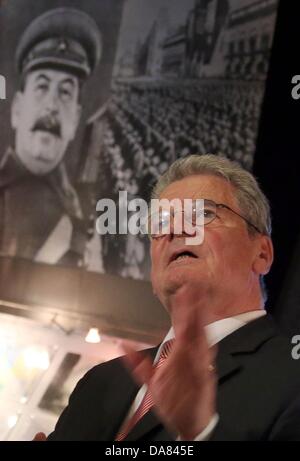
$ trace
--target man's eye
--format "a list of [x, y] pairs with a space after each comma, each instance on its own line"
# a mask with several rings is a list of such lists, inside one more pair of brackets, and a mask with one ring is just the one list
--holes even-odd
[[204, 209], [204, 217], [207, 218], [211, 218], [215, 216], [215, 212], [213, 210], [209, 209]]
[[162, 218], [161, 220], [160, 218], [159, 224], [162, 226], [168, 225], [169, 221], [169, 219], [167, 218]]
[[157, 233], [169, 225], [169, 219], [165, 217], [164, 218], [160, 217], [161, 218], [155, 217], [150, 221], [150, 229], [155, 233]]
[[198, 221], [202, 219], [213, 219], [215, 216], [215, 212], [212, 210], [208, 208], [204, 208], [206, 209], [194, 210], [193, 217], [193, 223], [197, 223], [195, 222]]
[[43, 93], [47, 91], [48, 89], [48, 85], [46, 84], [41, 83], [36, 86], [36, 91], [41, 92], [39, 93]]
[[72, 97], [71, 91], [65, 88], [62, 88], [60, 91], [61, 98], [65, 100], [67, 99], [71, 99], [71, 95]]
[[153, 221], [152, 222], [151, 224], [157, 229], [165, 225], [167, 221], [164, 219], [157, 219]]

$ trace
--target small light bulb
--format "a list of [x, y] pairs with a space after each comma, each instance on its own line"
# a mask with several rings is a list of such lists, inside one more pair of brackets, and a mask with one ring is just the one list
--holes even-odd
[[88, 333], [85, 338], [85, 341], [89, 343], [99, 343], [101, 340], [100, 334], [99, 333], [98, 328], [90, 328]]

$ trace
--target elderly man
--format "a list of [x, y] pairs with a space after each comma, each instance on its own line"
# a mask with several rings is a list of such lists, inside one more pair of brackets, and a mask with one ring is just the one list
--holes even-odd
[[15, 146], [7, 150], [0, 163], [1, 213], [1, 246], [0, 250], [2, 255], [15, 256], [53, 263], [60, 262], [73, 265], [81, 265], [87, 234], [87, 221], [83, 218], [87, 211], [82, 207], [77, 192], [71, 183], [63, 160], [69, 144], [74, 140], [81, 114], [80, 95], [82, 84], [91, 74], [100, 59], [101, 49], [101, 39], [99, 30], [93, 19], [81, 11], [71, 8], [58, 8], [44, 13], [31, 22], [21, 37], [16, 54], [16, 61], [21, 83], [19, 91], [15, 94], [12, 105], [11, 122], [15, 132]]
[[[273, 253], [270, 231], [270, 215], [268, 203], [253, 176], [231, 161], [211, 155], [189, 157], [176, 161], [157, 183], [152, 196], [171, 200], [204, 199], [204, 241], [197, 245], [187, 245], [185, 229], [180, 233], [174, 233], [174, 214], [165, 209], [160, 227], [152, 236], [151, 245], [153, 290], [171, 316], [172, 328], [159, 348], [142, 352], [127, 350], [126, 358], [114, 360], [93, 368], [80, 381], [71, 396], [69, 403], [48, 440], [116, 440], [120, 441], [209, 440], [300, 440], [300, 365], [291, 357], [291, 343], [278, 332], [270, 315], [265, 313], [262, 279], [272, 265]], [[196, 217], [183, 211], [183, 218], [189, 220]], [[170, 233], [161, 231], [169, 220]]]

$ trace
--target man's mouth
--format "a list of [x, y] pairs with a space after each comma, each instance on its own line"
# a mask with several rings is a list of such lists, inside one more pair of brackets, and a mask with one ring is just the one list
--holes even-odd
[[192, 258], [193, 259], [197, 259], [198, 257], [196, 254], [189, 250], [184, 250], [176, 252], [171, 256], [169, 263], [169, 264], [173, 262], [178, 261], [187, 260]]

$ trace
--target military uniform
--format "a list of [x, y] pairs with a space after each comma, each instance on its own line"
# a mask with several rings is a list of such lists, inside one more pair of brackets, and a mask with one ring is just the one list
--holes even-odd
[[0, 235], [1, 241], [1, 255], [6, 255], [34, 259], [43, 246], [47, 238], [55, 228], [64, 213], [68, 216], [72, 224], [72, 234], [70, 239], [68, 259], [79, 264], [82, 260], [88, 228], [82, 210], [77, 193], [70, 183], [63, 163], [51, 173], [45, 176], [34, 176], [22, 166], [13, 150], [9, 148], [2, 160], [0, 167], [0, 186], [1, 196], [0, 207], [1, 231]]
[[[12, 148], [8, 148], [1, 160], [0, 167], [0, 217], [1, 221], [0, 238], [0, 254], [38, 260], [45, 244], [64, 216], [68, 218], [71, 230], [64, 253], [60, 255], [58, 260], [53, 259], [49, 262], [75, 265], [82, 265], [90, 224], [86, 215], [91, 210], [83, 210], [78, 194], [72, 185], [63, 160], [51, 173], [39, 176], [32, 173], [25, 168]], [[22, 80], [31, 71], [41, 68], [59, 70], [75, 75], [82, 82], [90, 75], [99, 61], [101, 53], [101, 37], [97, 26], [93, 19], [81, 11], [71, 8], [58, 8], [47, 12], [38, 17], [30, 24], [21, 37], [16, 53], [16, 65]]]

